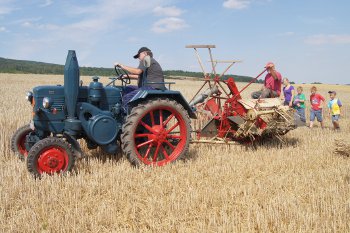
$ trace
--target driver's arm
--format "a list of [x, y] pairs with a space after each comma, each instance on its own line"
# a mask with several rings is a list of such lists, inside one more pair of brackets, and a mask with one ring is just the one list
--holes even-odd
[[[131, 74], [129, 74], [129, 78], [132, 79], [138, 79], [139, 77], [139, 75]], [[123, 78], [127, 78], [127, 75], [123, 75]]]
[[129, 72], [130, 73], [132, 74], [128, 76], [132, 77], [130, 76], [132, 75], [137, 75], [137, 76], [141, 74], [143, 72], [142, 69], [131, 67], [118, 63], [119, 64], [115, 64], [115, 66], [119, 65], [121, 68]]

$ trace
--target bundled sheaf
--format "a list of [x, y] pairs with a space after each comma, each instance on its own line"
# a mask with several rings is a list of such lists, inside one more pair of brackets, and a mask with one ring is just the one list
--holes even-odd
[[344, 139], [336, 139], [335, 142], [335, 151], [334, 149], [335, 154], [341, 155], [343, 156], [350, 157], [350, 143], [346, 143]]

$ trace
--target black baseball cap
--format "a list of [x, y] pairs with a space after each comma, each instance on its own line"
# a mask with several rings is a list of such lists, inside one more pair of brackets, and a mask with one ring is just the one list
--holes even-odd
[[132, 56], [136, 59], [139, 57], [140, 53], [147, 51], [151, 51], [149, 48], [145, 47], [141, 47], [138, 51], [138, 53], [134, 56]]

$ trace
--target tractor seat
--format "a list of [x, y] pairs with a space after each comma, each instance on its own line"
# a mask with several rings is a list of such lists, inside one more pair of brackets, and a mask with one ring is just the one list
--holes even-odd
[[260, 99], [258, 103], [257, 105], [257, 103], [258, 99], [241, 99], [237, 101], [242, 104], [246, 109], [252, 109], [256, 106], [257, 106], [261, 108], [269, 108], [278, 107], [282, 105], [282, 100], [281, 102], [280, 98], [267, 98], [263, 99]]

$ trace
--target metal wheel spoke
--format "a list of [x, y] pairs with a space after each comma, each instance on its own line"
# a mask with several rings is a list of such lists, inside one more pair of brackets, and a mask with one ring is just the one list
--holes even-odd
[[179, 126], [179, 122], [178, 122], [174, 125], [168, 130], [165, 132], [168, 134], [178, 126]]
[[160, 119], [159, 124], [163, 126], [163, 113], [161, 108], [159, 111], [159, 121]]
[[171, 114], [166, 120], [163, 124], [163, 127], [165, 127], [174, 116], [174, 114]]
[[175, 148], [175, 146], [168, 141], [166, 140], [163, 142], [166, 143], [173, 151]]
[[140, 144], [139, 144], [135, 147], [138, 149], [153, 142], [155, 140], [152, 139], [150, 140], [149, 140]]
[[149, 131], [154, 134], [155, 134], [157, 133], [153, 130], [155, 129], [153, 129], [148, 125], [142, 121], [140, 121], [141, 125], [143, 126]]
[[150, 113], [151, 123], [153, 127], [155, 124], [154, 118], [154, 114], [152, 110]]
[[156, 162], [158, 155], [161, 144], [158, 144], [155, 152], [153, 158], [153, 162]]
[[169, 156], [166, 151], [164, 147], [161, 145], [161, 147], [163, 154], [167, 160], [168, 158], [169, 160]]
[[147, 159], [148, 158], [150, 151], [152, 147], [152, 144], [149, 144], [149, 145], [146, 152], [145, 156], [142, 158]]
[[167, 138], [172, 139], [181, 139], [182, 138], [181, 135], [177, 135], [169, 134], [168, 133]]
[[149, 137], [149, 136], [153, 134], [141, 133], [143, 134], [135, 134], [135, 138]]

